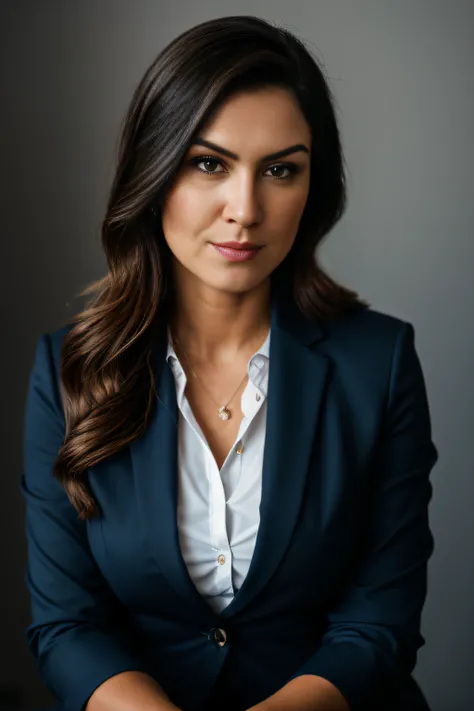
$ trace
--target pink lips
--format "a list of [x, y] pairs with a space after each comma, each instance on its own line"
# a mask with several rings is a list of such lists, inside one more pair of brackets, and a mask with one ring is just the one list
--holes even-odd
[[248, 261], [255, 258], [262, 247], [250, 249], [236, 249], [234, 248], [221, 246], [211, 243], [214, 248], [223, 256], [230, 261], [241, 262]]

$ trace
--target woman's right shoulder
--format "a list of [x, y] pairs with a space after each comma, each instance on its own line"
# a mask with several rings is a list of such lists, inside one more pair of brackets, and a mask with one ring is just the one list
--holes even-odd
[[53, 331], [44, 332], [39, 335], [36, 342], [35, 366], [43, 364], [45, 360], [49, 360], [51, 364], [58, 373], [59, 369], [62, 348], [65, 337], [75, 325], [71, 322]]
[[64, 500], [65, 494], [63, 488], [52, 475], [52, 468], [59, 449], [64, 440], [65, 430], [65, 419], [60, 384], [60, 367], [61, 351], [65, 336], [72, 328], [74, 324], [67, 324], [53, 331], [41, 333], [37, 339], [33, 363], [30, 370], [24, 417], [23, 442], [24, 469], [22, 483], [22, 490], [31, 504], [49, 498]]
[[30, 370], [30, 396], [39, 395], [49, 400], [59, 415], [63, 415], [62, 399], [60, 395], [60, 367], [62, 347], [65, 337], [73, 327], [74, 323], [69, 323], [53, 331], [41, 333], [37, 339], [35, 349], [32, 366]]

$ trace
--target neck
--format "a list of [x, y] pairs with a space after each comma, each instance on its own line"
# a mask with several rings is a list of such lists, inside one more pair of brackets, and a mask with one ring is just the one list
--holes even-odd
[[255, 352], [266, 339], [270, 325], [270, 285], [269, 280], [253, 290], [242, 293], [223, 292], [203, 285], [196, 289], [184, 288], [176, 288], [174, 305], [170, 318], [170, 328], [173, 339], [182, 348], [193, 363], [205, 363], [218, 365], [231, 364], [240, 357], [246, 357], [248, 351]]

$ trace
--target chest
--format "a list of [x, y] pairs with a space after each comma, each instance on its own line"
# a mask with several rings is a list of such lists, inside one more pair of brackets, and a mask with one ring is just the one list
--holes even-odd
[[[286, 379], [274, 377], [276, 393], [267, 402], [266, 437], [266, 456], [262, 470], [261, 543], [257, 571], [264, 571], [273, 553], [275, 541], [281, 534], [287, 545], [285, 556], [272, 583], [280, 601], [290, 599], [298, 606], [315, 604], [313, 591], [317, 589], [326, 600], [329, 587], [336, 585], [342, 572], [352, 567], [359, 539], [369, 518], [370, 468], [380, 418], [366, 416], [376, 410], [376, 402], [365, 399], [358, 410], [359, 401], [341, 379], [336, 378], [323, 389], [321, 381], [313, 382], [298, 390]], [[89, 482], [104, 516], [88, 524], [89, 540], [94, 557], [119, 599], [131, 608], [146, 614], [170, 614], [170, 606], [176, 605], [176, 615], [181, 614], [184, 599], [175, 593], [190, 583], [177, 544], [177, 421], [164, 406], [157, 406], [144, 435], [114, 457], [106, 459], [91, 469]], [[186, 396], [219, 468], [237, 439], [243, 414], [240, 408], [245, 380], [229, 404], [231, 419], [222, 422], [217, 413], [219, 402], [226, 405], [242, 379], [242, 368], [227, 379], [209, 371], [205, 383], [213, 397], [209, 396], [187, 373]], [[170, 371], [163, 400], [172, 404], [176, 384]], [[246, 514], [246, 499], [242, 495], [242, 510]], [[360, 393], [362, 382], [358, 379], [356, 393]], [[257, 392], [249, 388], [256, 403]], [[248, 449], [239, 462], [246, 461]], [[362, 389], [370, 394], [369, 386]], [[245, 396], [243, 406], [247, 413]]]
[[[222, 376], [210, 371], [206, 374], [199, 376], [201, 381], [189, 374], [184, 393], [187, 399], [194, 416], [204, 435], [218, 467], [220, 470], [231, 448], [236, 440], [244, 414], [241, 408], [241, 398], [247, 384], [247, 377], [242, 383], [238, 384], [242, 377], [242, 367]], [[218, 413], [219, 408], [216, 402], [221, 406], [226, 405], [230, 415], [228, 420], [222, 420]]]

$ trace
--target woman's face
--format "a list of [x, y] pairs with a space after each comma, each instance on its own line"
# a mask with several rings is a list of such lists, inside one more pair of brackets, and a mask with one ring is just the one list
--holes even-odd
[[[293, 245], [309, 192], [311, 136], [310, 129], [293, 95], [284, 89], [275, 87], [251, 92], [240, 93], [229, 99], [215, 114], [190, 147], [177, 176], [162, 205], [162, 226], [166, 241], [174, 257], [175, 273], [180, 283], [198, 280], [213, 289], [234, 293], [241, 293], [258, 287], [280, 264]], [[260, 247], [251, 260], [235, 261], [228, 256], [239, 256], [234, 252], [224, 254], [212, 246], [230, 242], [250, 242]], [[267, 157], [284, 151], [285, 156]]]

